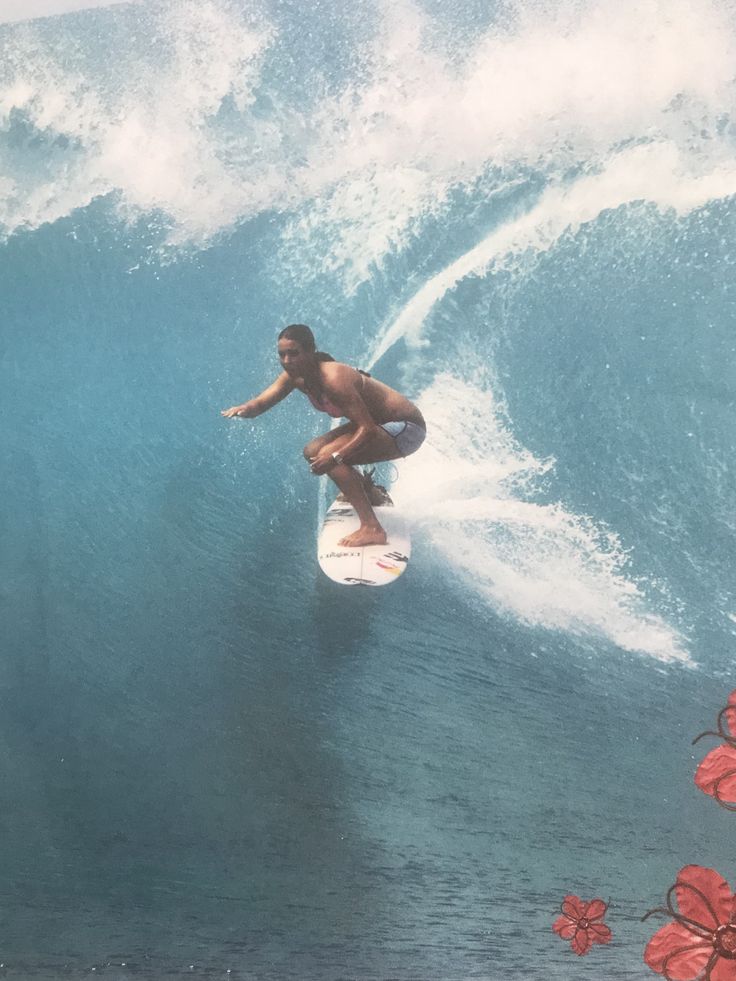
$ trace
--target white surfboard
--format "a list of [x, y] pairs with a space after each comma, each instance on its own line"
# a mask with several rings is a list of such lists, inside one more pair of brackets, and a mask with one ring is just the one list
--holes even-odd
[[387, 544], [351, 548], [338, 545], [339, 540], [358, 528], [360, 523], [357, 514], [351, 505], [338, 499], [334, 501], [326, 513], [318, 541], [318, 561], [325, 574], [334, 581], [346, 585], [380, 586], [393, 582], [401, 576], [407, 567], [411, 550], [411, 544], [407, 523], [395, 506], [379, 506], [374, 509], [381, 524], [387, 532]]

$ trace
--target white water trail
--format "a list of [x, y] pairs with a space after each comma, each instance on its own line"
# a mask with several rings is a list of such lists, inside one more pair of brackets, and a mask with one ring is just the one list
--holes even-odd
[[428, 424], [427, 443], [417, 455], [398, 463], [401, 481], [392, 491], [397, 505], [405, 508], [415, 526], [421, 527], [435, 555], [432, 561], [493, 609], [535, 627], [564, 631], [590, 640], [599, 637], [628, 651], [646, 654], [661, 662], [692, 665], [684, 639], [651, 609], [642, 587], [627, 577], [628, 557], [617, 536], [584, 516], [569, 512], [562, 503], [542, 504], [529, 500], [553, 468], [553, 460], [539, 461], [514, 439], [504, 410], [491, 391], [445, 372], [439, 374], [417, 400]]

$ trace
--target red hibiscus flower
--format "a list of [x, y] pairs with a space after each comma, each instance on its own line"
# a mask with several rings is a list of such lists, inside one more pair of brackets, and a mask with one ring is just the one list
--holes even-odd
[[723, 807], [730, 810], [736, 810], [736, 759], [736, 737], [731, 733], [736, 732], [736, 690], [729, 695], [728, 703], [719, 713], [717, 719], [717, 730], [702, 733], [693, 740], [693, 744], [706, 735], [716, 736], [724, 740], [724, 744], [709, 752], [697, 768], [694, 779], [697, 786], [705, 793], [713, 797]]
[[561, 907], [562, 914], [555, 922], [552, 928], [562, 939], [571, 941], [572, 950], [578, 955], [586, 955], [594, 943], [605, 944], [609, 942], [612, 936], [611, 930], [601, 922], [607, 910], [607, 904], [598, 898], [586, 903], [577, 896], [568, 894], [563, 901]]
[[[674, 921], [664, 926], [651, 938], [645, 950], [644, 961], [653, 971], [664, 976], [667, 981], [692, 981], [697, 978], [703, 981], [736, 981], [736, 898], [731, 892], [728, 883], [714, 870], [691, 864], [680, 871], [675, 884], [668, 890], [666, 909], [651, 910], [646, 916], [662, 911], [673, 917]], [[674, 909], [671, 902], [674, 893], [679, 911]]]

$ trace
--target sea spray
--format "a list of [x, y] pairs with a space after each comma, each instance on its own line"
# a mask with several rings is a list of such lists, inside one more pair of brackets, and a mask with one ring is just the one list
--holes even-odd
[[480, 389], [456, 377], [442, 373], [417, 400], [428, 422], [428, 440], [423, 452], [398, 464], [400, 479], [394, 491], [397, 503], [404, 506], [438, 553], [436, 561], [449, 575], [454, 575], [496, 609], [523, 622], [585, 636], [599, 635], [626, 650], [642, 652], [662, 661], [690, 662], [685, 640], [652, 610], [644, 588], [627, 576], [627, 556], [617, 536], [584, 516], [571, 513], [560, 503], [537, 503], [543, 479], [553, 471], [553, 460], [538, 461], [514, 439], [501, 405], [496, 405], [492, 391]]

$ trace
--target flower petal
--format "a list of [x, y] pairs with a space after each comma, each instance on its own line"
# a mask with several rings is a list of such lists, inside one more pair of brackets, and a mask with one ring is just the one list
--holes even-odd
[[562, 913], [576, 921], [582, 918], [585, 914], [585, 909], [586, 905], [577, 895], [566, 895], [562, 903]]
[[729, 696], [728, 701], [728, 708], [723, 717], [723, 723], [727, 732], [736, 738], [736, 690], [733, 690]]
[[733, 807], [736, 802], [736, 765], [730, 770], [725, 772], [721, 778], [714, 784], [713, 791], [713, 796], [719, 803]]
[[678, 873], [675, 892], [679, 909], [684, 916], [711, 930], [728, 921], [733, 899], [728, 883], [715, 870], [695, 865], [690, 865], [685, 867]]
[[723, 744], [709, 752], [697, 768], [694, 779], [697, 786], [705, 793], [715, 797], [717, 781], [717, 794], [720, 799], [727, 802], [736, 801], [736, 748]]
[[611, 941], [612, 936], [612, 932], [609, 927], [602, 923], [591, 923], [589, 927], [589, 933], [593, 943], [605, 944]]
[[587, 930], [583, 929], [578, 929], [571, 943], [572, 948], [575, 953], [580, 956], [585, 954], [590, 950], [592, 943]]
[[595, 899], [588, 903], [585, 915], [588, 920], [596, 920], [601, 919], [604, 917], [607, 910], [607, 904], [600, 899]]
[[656, 932], [645, 948], [644, 961], [656, 973], [663, 974], [666, 966], [667, 976], [674, 981], [692, 981], [706, 965], [713, 952], [713, 946], [708, 940], [703, 940], [680, 924], [671, 922]]
[[736, 961], [734, 960], [719, 958], [710, 973], [710, 981], [736, 981]]
[[572, 921], [566, 916], [560, 916], [553, 924], [552, 929], [561, 937], [566, 940], [571, 939], [574, 935], [577, 928], [576, 923]]

